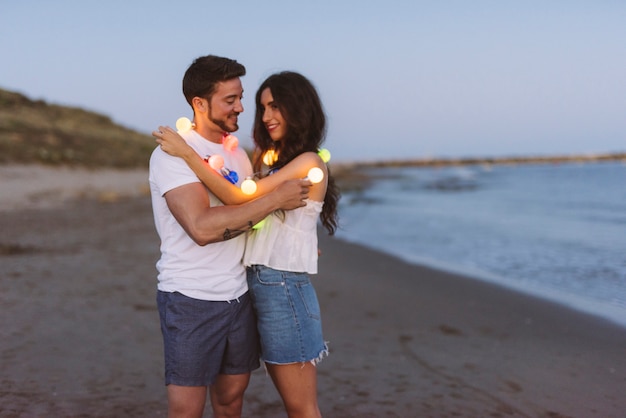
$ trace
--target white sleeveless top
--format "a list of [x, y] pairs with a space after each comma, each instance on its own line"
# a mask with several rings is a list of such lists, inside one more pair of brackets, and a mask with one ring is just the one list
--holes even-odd
[[306, 206], [287, 211], [279, 211], [269, 215], [265, 220], [263, 226], [255, 230], [248, 235], [244, 257], [244, 266], [263, 265], [278, 270], [316, 274], [317, 270], [318, 252], [317, 221], [322, 210], [323, 202], [306, 199]]

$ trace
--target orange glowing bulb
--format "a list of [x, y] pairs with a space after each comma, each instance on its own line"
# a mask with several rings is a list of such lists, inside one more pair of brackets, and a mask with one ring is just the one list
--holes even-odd
[[277, 160], [277, 156], [275, 152], [275, 151], [270, 149], [264, 154], [262, 159], [264, 164], [268, 166], [270, 166]]

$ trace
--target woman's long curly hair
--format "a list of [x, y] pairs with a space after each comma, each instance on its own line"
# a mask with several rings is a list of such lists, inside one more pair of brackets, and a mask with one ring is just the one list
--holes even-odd
[[[317, 153], [326, 136], [326, 119], [319, 96], [315, 88], [307, 78], [296, 72], [286, 71], [271, 75], [261, 85], [256, 94], [256, 109], [253, 132], [253, 136], [256, 147], [253, 163], [255, 172], [260, 172], [263, 164], [262, 158], [266, 151], [274, 150], [278, 158], [270, 168], [279, 168], [285, 165], [304, 152], [313, 152]], [[261, 104], [261, 94], [266, 88], [270, 89], [274, 103], [280, 111], [287, 124], [286, 137], [279, 141], [273, 141], [268, 132], [263, 121], [264, 108]], [[322, 211], [320, 217], [322, 224], [327, 230], [329, 235], [333, 235], [338, 225], [337, 208], [340, 195], [339, 189], [329, 169], [328, 174], [328, 183]]]

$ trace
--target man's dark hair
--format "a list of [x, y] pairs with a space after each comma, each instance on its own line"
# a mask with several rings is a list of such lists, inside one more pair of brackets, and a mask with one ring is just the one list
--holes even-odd
[[189, 67], [185, 73], [182, 84], [183, 93], [190, 106], [194, 97], [202, 97], [210, 100], [215, 90], [217, 83], [246, 75], [246, 70], [244, 66], [236, 61], [232, 59], [211, 55], [198, 57]]

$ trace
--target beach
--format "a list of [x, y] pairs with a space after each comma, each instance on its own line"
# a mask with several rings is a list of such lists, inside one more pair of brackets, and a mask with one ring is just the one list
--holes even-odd
[[[318, 365], [319, 406], [324, 417], [626, 417], [626, 330], [608, 321], [483, 281], [409, 264], [393, 257], [330, 237], [320, 230], [320, 273], [313, 278], [321, 305], [325, 337], [329, 342], [330, 356]], [[93, 171], [14, 166], [0, 168], [0, 238], [2, 326], [0, 330], [0, 417], [166, 417], [166, 392], [163, 382], [162, 344], [155, 301], [158, 240], [153, 221], [145, 171]], [[245, 400], [244, 417], [283, 417], [282, 403], [262, 368], [254, 372]]]

